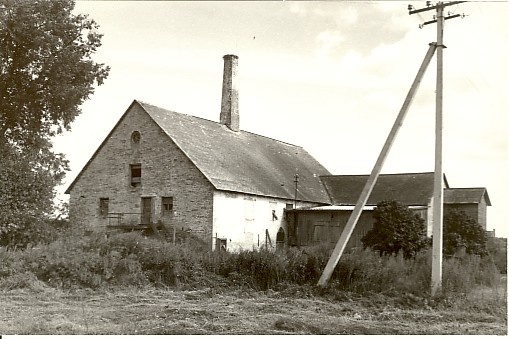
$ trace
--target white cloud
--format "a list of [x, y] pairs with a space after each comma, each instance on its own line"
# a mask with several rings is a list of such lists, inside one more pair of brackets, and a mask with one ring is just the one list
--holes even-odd
[[344, 36], [338, 31], [332, 31], [328, 30], [320, 33], [316, 38], [319, 44], [318, 48], [315, 52], [317, 57], [320, 59], [328, 58], [330, 55], [332, 50], [338, 47], [344, 40]]
[[306, 15], [308, 11], [307, 11], [304, 3], [298, 2], [290, 2], [289, 5], [290, 12], [295, 14], [302, 15]]
[[339, 24], [344, 25], [353, 25], [357, 23], [359, 18], [359, 14], [357, 9], [352, 7], [346, 7], [344, 8], [343, 8], [337, 12], [329, 12], [330, 15], [334, 15], [337, 19]]

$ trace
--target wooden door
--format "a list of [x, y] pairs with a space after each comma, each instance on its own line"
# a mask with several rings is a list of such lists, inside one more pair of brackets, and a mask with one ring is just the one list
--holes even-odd
[[144, 197], [140, 199], [142, 200], [141, 220], [141, 224], [146, 225], [151, 223], [152, 209], [152, 198], [148, 197]]

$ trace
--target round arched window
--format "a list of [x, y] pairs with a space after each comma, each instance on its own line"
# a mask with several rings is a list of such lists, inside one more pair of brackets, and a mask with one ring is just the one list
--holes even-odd
[[140, 132], [138, 131], [134, 131], [131, 136], [131, 141], [136, 144], [138, 144], [140, 142], [141, 136]]

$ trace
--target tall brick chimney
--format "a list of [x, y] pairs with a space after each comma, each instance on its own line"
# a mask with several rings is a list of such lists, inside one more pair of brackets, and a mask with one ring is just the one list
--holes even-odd
[[224, 61], [223, 83], [222, 92], [222, 97], [220, 119], [220, 123], [226, 125], [233, 131], [238, 132], [239, 130], [239, 107], [237, 83], [236, 77], [237, 73], [238, 59], [237, 55], [226, 55], [223, 57]]

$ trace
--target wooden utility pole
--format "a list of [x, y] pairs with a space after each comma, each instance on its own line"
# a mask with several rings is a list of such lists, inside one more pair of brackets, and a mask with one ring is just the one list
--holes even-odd
[[384, 145], [378, 158], [368, 179], [355, 206], [326, 266], [317, 284], [322, 287], [327, 284], [347, 244], [365, 205], [377, 180], [383, 165], [399, 130], [403, 123], [404, 118], [419, 86], [425, 72], [431, 60], [436, 49], [436, 44], [432, 43], [429, 48], [420, 68], [397, 117]]
[[425, 11], [436, 9], [436, 13], [435, 19], [422, 24], [425, 25], [437, 22], [437, 66], [436, 89], [436, 111], [435, 134], [435, 161], [434, 182], [433, 205], [433, 219], [432, 234], [433, 238], [432, 251], [432, 266], [431, 289], [431, 295], [434, 296], [441, 291], [442, 283], [443, 238], [443, 174], [442, 157], [443, 114], [443, 50], [445, 47], [443, 43], [444, 20], [461, 16], [460, 14], [450, 15], [444, 18], [444, 8], [453, 5], [461, 3], [466, 1], [454, 1], [446, 3], [440, 2], [436, 5], [421, 9], [414, 10], [409, 6], [409, 15]]
[[433, 234], [432, 255], [431, 295], [434, 296], [441, 290], [442, 280], [443, 240], [443, 159], [443, 114], [442, 110], [443, 106], [443, 30], [444, 19], [442, 2], [437, 5], [437, 65], [436, 88], [436, 110], [435, 133], [436, 138], [435, 143], [435, 158], [434, 181], [433, 206], [433, 223], [432, 230]]
[[348, 242], [358, 220], [375, 184], [398, 131], [401, 126], [406, 113], [418, 87], [436, 49], [438, 49], [437, 54], [436, 128], [435, 160], [433, 218], [433, 257], [432, 280], [432, 295], [441, 289], [442, 255], [442, 226], [443, 194], [442, 182], [443, 178], [442, 161], [442, 99], [443, 77], [443, 28], [444, 20], [460, 17], [460, 13], [444, 17], [443, 11], [444, 7], [462, 3], [466, 1], [453, 1], [445, 4], [441, 1], [435, 6], [431, 6], [431, 2], [427, 0], [427, 8], [415, 10], [409, 5], [409, 14], [413, 14], [434, 9], [438, 10], [435, 19], [424, 23], [419, 27], [436, 22], [438, 23], [437, 42], [431, 44], [415, 79], [408, 93], [407, 97], [393, 126], [382, 150], [342, 233], [324, 270], [318, 282], [318, 286], [326, 286]]
[[294, 209], [298, 208], [297, 207], [297, 201], [298, 189], [299, 175], [297, 174], [295, 174], [294, 179], [295, 185], [294, 202]]

